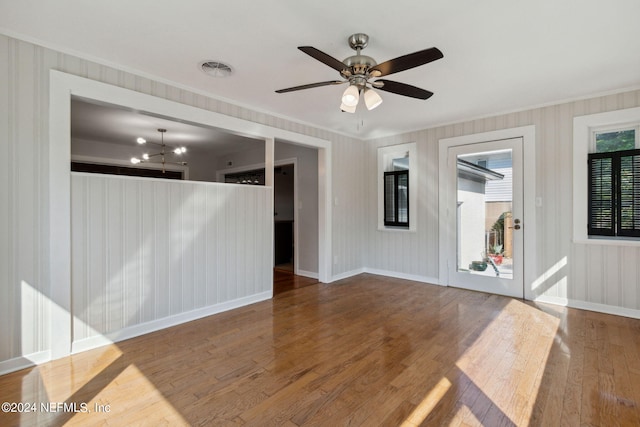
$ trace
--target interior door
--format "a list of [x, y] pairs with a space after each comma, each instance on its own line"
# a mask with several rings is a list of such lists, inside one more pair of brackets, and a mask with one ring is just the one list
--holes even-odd
[[455, 242], [449, 242], [448, 265], [449, 285], [462, 288], [515, 297], [524, 298], [523, 261], [524, 234], [522, 229], [525, 225], [523, 214], [522, 138], [509, 139], [449, 147], [447, 159], [448, 187], [448, 213], [449, 229], [456, 231], [452, 235]]

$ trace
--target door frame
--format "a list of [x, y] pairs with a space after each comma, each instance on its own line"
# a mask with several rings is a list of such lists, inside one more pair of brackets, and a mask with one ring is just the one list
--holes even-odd
[[459, 146], [516, 138], [522, 138], [523, 158], [527, 160], [523, 162], [523, 212], [526, 222], [523, 226], [524, 251], [523, 262], [524, 272], [523, 276], [524, 298], [528, 300], [534, 300], [532, 285], [535, 280], [536, 265], [536, 204], [541, 205], [541, 198], [536, 196], [535, 125], [526, 126], [441, 139], [438, 144], [439, 158], [439, 283], [444, 286], [450, 286], [448, 260], [452, 245], [456, 245], [456, 229], [451, 227], [452, 222], [448, 220], [449, 215], [456, 215], [456, 211], [450, 213], [450, 197], [455, 197], [456, 192], [452, 191], [451, 185], [456, 185], [448, 180], [447, 165], [449, 148]]
[[[316, 279], [318, 278], [317, 274], [313, 275], [316, 277], [311, 277], [308, 272], [301, 272], [299, 268], [299, 247], [298, 243], [299, 239], [299, 207], [300, 205], [298, 189], [298, 159], [295, 157], [272, 161], [274, 168], [280, 166], [293, 165], [294, 171], [294, 231], [293, 235], [294, 243], [294, 250], [293, 261], [294, 267], [292, 272], [296, 275], [300, 275]], [[216, 178], [218, 182], [223, 182], [225, 175], [233, 173], [249, 171], [259, 169], [265, 169], [266, 173], [265, 163], [257, 163], [255, 164], [247, 165], [218, 170]], [[274, 199], [275, 197], [275, 184], [274, 186]], [[275, 242], [275, 234], [274, 236], [274, 244]]]
[[[457, 245], [449, 245], [448, 259], [457, 261], [448, 263], [448, 279], [454, 286], [466, 289], [492, 293], [519, 298], [524, 298], [523, 251], [524, 236], [521, 231], [513, 232], [513, 274], [511, 278], [499, 277], [494, 275], [474, 274], [459, 271], [460, 265], [459, 255], [461, 242], [460, 237], [460, 202], [460, 184], [457, 164], [459, 156], [476, 153], [491, 153], [509, 151], [511, 155], [512, 181], [512, 206], [511, 210], [513, 217], [521, 220], [524, 227], [527, 223], [527, 218], [524, 214], [523, 203], [523, 139], [519, 137], [517, 138], [503, 139], [481, 143], [468, 144], [448, 147], [448, 155], [447, 184], [456, 182], [454, 187], [448, 185], [446, 190], [453, 193], [446, 199], [450, 209], [456, 204], [457, 208], [456, 215], [449, 216], [447, 220], [452, 221], [449, 228], [456, 227], [455, 239]], [[484, 220], [481, 227], [483, 237], [482, 242], [486, 242]]]
[[72, 331], [71, 288], [71, 204], [69, 163], [71, 159], [70, 146], [71, 98], [75, 96], [91, 99], [203, 125], [219, 128], [231, 133], [265, 140], [266, 186], [272, 186], [275, 139], [279, 139], [318, 149], [319, 235], [318, 247], [319, 255], [319, 281], [326, 284], [332, 281], [332, 181], [332, 147], [330, 141], [219, 113], [190, 105], [52, 69], [49, 73], [49, 207], [48, 211], [49, 227], [49, 253], [50, 313], [51, 325], [67, 325], [63, 327], [52, 328], [50, 333], [51, 349], [50, 359], [57, 359], [71, 354], [73, 341]]

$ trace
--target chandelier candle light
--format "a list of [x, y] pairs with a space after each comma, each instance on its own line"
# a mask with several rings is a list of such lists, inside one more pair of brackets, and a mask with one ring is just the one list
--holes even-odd
[[[142, 159], [135, 157], [131, 157], [131, 163], [136, 164], [148, 162], [153, 163], [162, 163], [162, 173], [165, 173], [165, 164], [174, 164], [182, 166], [186, 166], [187, 162], [182, 161], [178, 162], [166, 162], [166, 155], [174, 155], [179, 156], [183, 154], [187, 151], [184, 146], [178, 147], [171, 147], [164, 144], [164, 134], [168, 130], [164, 129], [157, 129], [161, 136], [161, 142], [159, 143], [148, 141], [140, 137], [136, 139], [137, 143], [141, 145], [150, 144], [156, 145], [160, 147], [160, 151], [152, 154], [146, 153], [142, 155]], [[159, 157], [159, 161], [155, 160], [154, 157]]]

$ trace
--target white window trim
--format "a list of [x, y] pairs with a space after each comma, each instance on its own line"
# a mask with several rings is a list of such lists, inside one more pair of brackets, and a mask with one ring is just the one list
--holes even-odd
[[[378, 147], [378, 172], [376, 177], [378, 192], [378, 231], [401, 232], [417, 232], [417, 191], [418, 175], [417, 160], [417, 146], [415, 142], [383, 147]], [[384, 226], [384, 194], [383, 175], [385, 171], [385, 165], [386, 159], [392, 158], [403, 157], [408, 151], [409, 155], [409, 228]]]
[[[596, 131], [622, 129], [630, 129], [640, 123], [640, 107], [582, 116], [574, 117], [573, 142], [573, 242], [581, 244], [611, 245], [618, 246], [640, 246], [640, 240], [632, 240], [625, 238], [599, 236], [595, 238], [589, 238], [587, 226], [588, 210], [588, 167], [587, 163], [589, 152], [595, 148], [594, 135]], [[636, 144], [638, 144], [638, 135], [636, 131]]]

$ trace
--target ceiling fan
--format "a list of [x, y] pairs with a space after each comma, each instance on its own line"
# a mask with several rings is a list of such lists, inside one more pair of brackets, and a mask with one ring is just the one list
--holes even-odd
[[343, 92], [341, 110], [347, 112], [354, 113], [361, 95], [363, 95], [366, 107], [371, 110], [382, 104], [382, 99], [372, 88], [400, 95], [425, 100], [432, 96], [432, 92], [408, 84], [378, 78], [426, 64], [444, 57], [442, 52], [434, 47], [409, 54], [378, 64], [373, 58], [360, 53], [368, 44], [369, 36], [362, 33], [357, 33], [350, 36], [348, 40], [350, 47], [356, 51], [356, 55], [351, 56], [341, 61], [311, 46], [300, 46], [298, 49], [339, 72], [343, 80], [334, 80], [303, 85], [277, 90], [276, 93], [283, 93], [325, 86], [349, 83], [348, 88]]

